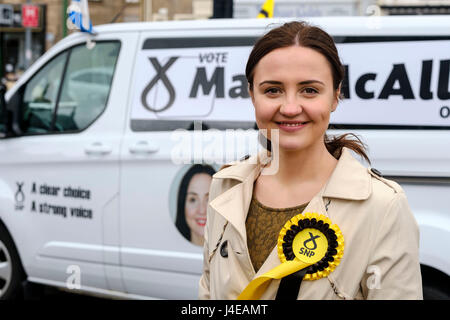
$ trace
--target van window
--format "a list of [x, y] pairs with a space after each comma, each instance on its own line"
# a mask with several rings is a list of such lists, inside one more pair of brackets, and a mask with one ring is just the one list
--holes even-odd
[[62, 131], [75, 131], [84, 129], [92, 123], [102, 112], [106, 105], [112, 83], [113, 75], [119, 51], [119, 42], [108, 42], [106, 43], [97, 43], [93, 49], [89, 49], [83, 45], [73, 48], [69, 60], [64, 79], [62, 91], [57, 110], [55, 126]]
[[25, 85], [22, 106], [21, 128], [24, 134], [40, 134], [45, 133], [83, 130], [91, 124], [103, 111], [107, 102], [120, 47], [120, 42], [98, 42], [93, 49], [88, 49], [84, 44], [76, 46], [64, 52], [53, 59], [44, 67]]
[[57, 100], [58, 91], [61, 81], [65, 62], [67, 56], [67, 52], [58, 56], [49, 63], [34, 76], [27, 84], [24, 91], [22, 110], [22, 119], [21, 128], [24, 133], [47, 133], [52, 131], [52, 122]]

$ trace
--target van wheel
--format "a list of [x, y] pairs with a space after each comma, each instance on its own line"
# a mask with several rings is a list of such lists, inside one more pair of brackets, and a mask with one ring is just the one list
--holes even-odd
[[450, 277], [446, 274], [429, 266], [421, 265], [422, 280], [423, 294], [424, 300], [450, 300]]
[[24, 277], [24, 274], [18, 254], [14, 244], [7, 230], [0, 224], [0, 300], [8, 300], [18, 298], [22, 292], [21, 288], [21, 283]]
[[431, 285], [424, 285], [423, 288], [423, 296], [424, 300], [450, 300], [450, 296], [443, 290], [435, 286]]
[[424, 300], [450, 300], [450, 289], [445, 287], [442, 283], [439, 282], [434, 279], [425, 279], [423, 282], [423, 296]]

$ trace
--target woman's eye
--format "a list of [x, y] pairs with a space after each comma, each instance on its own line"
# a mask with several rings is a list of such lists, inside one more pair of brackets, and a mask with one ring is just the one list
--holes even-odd
[[280, 93], [280, 89], [278, 88], [269, 88], [264, 91], [267, 94], [276, 94]]
[[189, 203], [195, 203], [196, 202], [196, 198], [194, 197], [189, 197], [188, 200]]
[[319, 92], [315, 89], [313, 88], [306, 88], [302, 90], [304, 91], [304, 92], [308, 94], [315, 94]]

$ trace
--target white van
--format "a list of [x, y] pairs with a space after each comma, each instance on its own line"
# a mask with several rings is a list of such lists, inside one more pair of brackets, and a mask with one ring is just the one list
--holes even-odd
[[[77, 292], [127, 298], [195, 299], [202, 266], [201, 236], [205, 218], [209, 177], [224, 163], [257, 151], [257, 132], [244, 74], [246, 59], [256, 38], [284, 20], [210, 20], [204, 21], [113, 24], [96, 27], [96, 36], [75, 33], [60, 41], [40, 58], [5, 95], [6, 107], [1, 109], [0, 170], [0, 298], [10, 298], [19, 292], [23, 281], [54, 286]], [[354, 132], [368, 145], [372, 165], [386, 177], [398, 181], [405, 190], [421, 231], [420, 248], [425, 298], [450, 298], [450, 92], [449, 81], [450, 59], [450, 20], [448, 16], [419, 16], [415, 17], [342, 17], [305, 19], [333, 34], [347, 71], [344, 100], [332, 116], [330, 134]], [[204, 173], [195, 192], [188, 192], [197, 173]], [[93, 48], [86, 47], [88, 37], [96, 44]]]

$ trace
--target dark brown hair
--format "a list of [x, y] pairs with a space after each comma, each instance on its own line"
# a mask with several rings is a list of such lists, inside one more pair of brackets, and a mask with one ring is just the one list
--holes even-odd
[[[253, 91], [253, 86], [254, 70], [259, 61], [267, 54], [276, 49], [294, 46], [300, 46], [312, 49], [322, 54], [328, 61], [331, 69], [334, 91], [338, 90], [344, 78], [344, 74], [345, 70], [340, 60], [336, 46], [331, 36], [320, 28], [301, 21], [295, 21], [286, 23], [279, 27], [273, 29], [267, 33], [256, 42], [249, 56], [246, 67], [246, 76], [249, 86], [249, 90]], [[347, 147], [357, 153], [369, 163], [371, 163], [366, 153], [365, 146], [357, 136], [353, 134], [346, 134], [330, 138], [325, 134], [324, 141], [328, 151], [336, 158], [340, 157], [343, 147]], [[355, 139], [348, 139], [348, 135], [352, 135]]]

